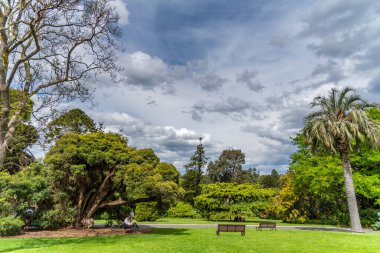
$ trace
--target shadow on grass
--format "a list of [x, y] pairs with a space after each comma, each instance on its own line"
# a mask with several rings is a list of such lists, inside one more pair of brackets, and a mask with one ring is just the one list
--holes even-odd
[[[112, 236], [105, 236], [83, 237], [54, 238], [26, 238], [14, 243], [9, 247], [0, 249], [0, 253], [12, 252], [20, 250], [28, 250], [41, 248], [46, 248], [46, 252], [49, 252], [49, 247], [60, 246], [72, 246], [76, 247], [82, 244], [101, 244], [103, 247], [107, 244], [114, 244], [116, 240], [127, 237], [121, 235], [116, 235]], [[155, 228], [149, 233], [147, 235], [189, 235], [188, 229], [176, 228]], [[138, 234], [138, 236], [144, 236], [144, 234]], [[128, 238], [129, 238], [134, 235], [129, 235]]]
[[163, 235], [190, 235], [190, 232], [189, 234], [188, 229], [180, 228], [154, 228], [150, 234]]
[[2, 249], [0, 249], [0, 253], [13, 252], [13, 251], [22, 250], [34, 249], [41, 248], [47, 248], [62, 245], [69, 245], [92, 244], [102, 244], [102, 245], [115, 243], [115, 237], [119, 236], [98, 236], [100, 237], [94, 236], [96, 237], [82, 237], [76, 238], [72, 237], [68, 238], [26, 238], [21, 241], [19, 241], [20, 245]]

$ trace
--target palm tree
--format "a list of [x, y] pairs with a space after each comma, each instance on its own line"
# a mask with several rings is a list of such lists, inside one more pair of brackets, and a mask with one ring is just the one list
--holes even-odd
[[340, 91], [333, 88], [329, 93], [327, 97], [315, 97], [310, 107], [318, 107], [317, 111], [312, 113], [305, 117], [305, 125], [303, 129], [303, 134], [307, 143], [311, 145], [312, 151], [321, 151], [321, 149], [329, 151], [333, 153], [339, 153], [342, 163], [347, 200], [351, 224], [351, 230], [357, 232], [362, 232], [362, 230], [355, 193], [349, 154], [353, 143], [359, 144], [361, 142], [365, 142], [369, 145], [378, 146], [380, 141], [380, 124], [368, 118], [365, 109], [374, 106], [368, 104], [359, 96], [355, 94], [352, 88], [346, 87]]

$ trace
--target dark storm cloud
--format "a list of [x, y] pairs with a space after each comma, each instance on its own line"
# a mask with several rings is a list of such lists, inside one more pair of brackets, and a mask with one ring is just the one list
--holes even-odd
[[[362, 55], [357, 56], [357, 58], [355, 58], [359, 61], [356, 65], [356, 69], [359, 70], [370, 70], [375, 69], [380, 67], [380, 60], [379, 62], [380, 56], [380, 42], [379, 45], [374, 46], [370, 48]], [[380, 34], [379, 37], [380, 39]]]
[[374, 22], [379, 13], [380, 2], [375, 0], [363, 0], [359, 1], [355, 0], [342, 0], [338, 1], [321, 1], [316, 3], [311, 13], [304, 20], [306, 27], [298, 36], [303, 37], [315, 38], [319, 41], [309, 44], [309, 48], [315, 51], [317, 55], [335, 58], [344, 58], [353, 56], [363, 50], [367, 49], [371, 42], [379, 38], [380, 32], [379, 26]]
[[245, 70], [243, 73], [239, 74], [236, 75], [236, 81], [242, 83], [246, 84], [249, 89], [256, 92], [262, 91], [264, 88], [264, 87], [256, 78], [258, 74], [258, 72], [256, 71], [251, 71]]
[[248, 102], [240, 98], [234, 97], [229, 97], [224, 100], [215, 103], [210, 105], [204, 104], [199, 103], [194, 105], [189, 113], [192, 115], [192, 119], [196, 121], [201, 121], [204, 114], [209, 113], [215, 113], [229, 116], [234, 119], [238, 120], [243, 117], [248, 115], [253, 108], [253, 106]]
[[225, 83], [229, 80], [212, 74], [210, 75], [206, 75], [195, 78], [194, 81], [195, 83], [199, 83], [202, 89], [206, 91], [211, 92], [217, 91], [221, 89], [224, 83]]
[[252, 133], [258, 136], [263, 138], [267, 138], [275, 141], [282, 144], [289, 144], [290, 142], [289, 137], [280, 132], [274, 131], [267, 128], [263, 128], [262, 126], [254, 125], [256, 126], [251, 125], [247, 125], [242, 127], [241, 126], [241, 130], [246, 133]]
[[369, 82], [368, 87], [369, 92], [373, 93], [377, 95], [380, 95], [380, 73], [377, 75]]
[[311, 74], [311, 77], [323, 76], [324, 78], [322, 82], [323, 83], [328, 83], [333, 82], [331, 83], [336, 83], [340, 81], [345, 78], [344, 72], [341, 66], [341, 65], [334, 61], [330, 60], [325, 64], [318, 64], [314, 69]]

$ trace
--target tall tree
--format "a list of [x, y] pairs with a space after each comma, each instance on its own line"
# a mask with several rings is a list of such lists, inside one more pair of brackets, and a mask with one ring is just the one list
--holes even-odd
[[208, 175], [213, 182], [234, 182], [241, 183], [243, 179], [243, 170], [242, 166], [245, 162], [245, 154], [240, 150], [224, 150], [217, 161], [213, 164], [211, 161], [207, 169]]
[[333, 89], [330, 91], [327, 97], [316, 97], [311, 104], [312, 108], [317, 107], [318, 111], [312, 113], [305, 117], [305, 125], [303, 129], [303, 134], [306, 142], [310, 144], [313, 151], [329, 151], [333, 153], [339, 153], [342, 162], [347, 200], [352, 230], [358, 232], [362, 231], [355, 192], [349, 153], [353, 142], [359, 143], [364, 141], [370, 145], [378, 146], [380, 142], [380, 124], [368, 117], [364, 109], [372, 106], [368, 104], [359, 96], [353, 93], [353, 89], [346, 87], [341, 90]]
[[[113, 36], [121, 34], [117, 24], [118, 17], [111, 6], [109, 0], [19, 0], [17, 1], [0, 1], [0, 102], [1, 106], [0, 121], [0, 167], [2, 167], [7, 153], [13, 142], [16, 128], [20, 123], [23, 112], [27, 110], [29, 97], [36, 96], [40, 101], [40, 108], [45, 108], [55, 102], [79, 98], [83, 100], [90, 98], [90, 91], [83, 86], [83, 80], [102, 72], [115, 73], [114, 54], [112, 50], [118, 46]], [[16, 89], [21, 92], [20, 101], [16, 106], [12, 106], [10, 100], [10, 89]]]
[[199, 138], [200, 144], [198, 145], [194, 154], [190, 159], [190, 162], [184, 166], [186, 171], [182, 179], [182, 184], [183, 188], [187, 191], [187, 196], [189, 201], [192, 202], [193, 197], [198, 196], [201, 190], [200, 185], [202, 179], [203, 173], [203, 168], [207, 163], [208, 158], [205, 156], [205, 152], [204, 147], [202, 144], [202, 138]]

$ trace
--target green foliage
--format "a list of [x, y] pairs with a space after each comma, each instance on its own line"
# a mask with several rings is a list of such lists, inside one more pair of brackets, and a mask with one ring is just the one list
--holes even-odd
[[35, 127], [30, 124], [29, 123], [32, 111], [33, 101], [29, 98], [25, 98], [21, 91], [10, 89], [11, 109], [11, 115], [13, 115], [19, 108], [23, 99], [27, 100], [25, 109], [24, 109], [19, 118], [21, 122], [16, 126], [15, 131], [13, 135], [12, 145], [9, 145], [3, 168], [0, 170], [7, 171], [11, 174], [14, 174], [21, 170], [34, 161], [33, 155], [29, 152], [28, 148], [29, 148], [37, 141], [39, 136]]
[[238, 215], [246, 214], [252, 209], [252, 205], [256, 202], [270, 202], [272, 198], [276, 195], [277, 191], [273, 189], [259, 189], [255, 186], [250, 184], [222, 183], [215, 183], [215, 184], [202, 185], [202, 194], [195, 198], [195, 207], [203, 217], [208, 218], [214, 213], [226, 211], [231, 214]]
[[40, 164], [33, 164], [16, 174], [10, 175], [4, 172], [0, 174], [0, 216], [7, 216], [12, 215], [16, 212], [17, 214], [22, 215], [26, 209], [33, 206], [35, 207], [39, 207], [38, 209], [42, 211], [46, 210], [50, 204], [51, 192], [49, 188], [49, 181], [45, 173], [45, 168]]
[[79, 109], [72, 109], [62, 114], [56, 118], [51, 121], [47, 126], [45, 133], [45, 141], [48, 143], [52, 143], [63, 136], [64, 134], [69, 133], [74, 133], [78, 134], [91, 133], [97, 132], [99, 130], [94, 122], [92, 118], [89, 117], [86, 113]]
[[50, 210], [43, 212], [38, 221], [40, 226], [46, 229], [55, 229], [62, 226], [66, 226], [73, 223], [75, 217], [76, 211], [75, 207], [69, 207], [67, 206], [63, 208], [60, 207], [62, 206], [57, 206], [52, 210]]
[[9, 236], [18, 235], [21, 231], [24, 224], [22, 220], [19, 218], [15, 218], [12, 216], [7, 216], [5, 217], [0, 217], [0, 236]]
[[140, 202], [156, 202], [160, 212], [165, 212], [172, 202], [181, 194], [181, 190], [174, 180], [178, 180], [178, 174], [174, 166], [164, 163], [159, 163], [159, 159], [151, 149], [137, 150], [128, 146], [126, 138], [114, 133], [97, 132], [86, 134], [67, 134], [61, 137], [46, 155], [45, 162], [50, 166], [53, 186], [55, 190], [55, 207], [65, 210], [76, 209], [74, 224], [78, 224], [83, 217], [93, 217], [100, 209], [109, 211], [111, 215], [118, 219], [125, 217], [125, 209], [121, 204], [131, 207]]
[[196, 214], [195, 211], [191, 205], [187, 203], [181, 202], [177, 202], [175, 206], [171, 207], [168, 211], [168, 215], [173, 217], [177, 217], [184, 218], [182, 217], [194, 218]]
[[[340, 159], [336, 156], [325, 154], [312, 155], [309, 148], [305, 145], [302, 136], [298, 136], [294, 140], [298, 146], [299, 150], [291, 156], [292, 161], [290, 165], [290, 170], [281, 180], [282, 187], [278, 196], [275, 198], [271, 212], [273, 216], [287, 220], [293, 220], [294, 215], [293, 210], [297, 210], [299, 217], [305, 217], [305, 223], [337, 224], [344, 225], [349, 225], [349, 217], [347, 213], [347, 207]], [[361, 210], [373, 209], [379, 206], [380, 192], [380, 179], [378, 174], [380, 162], [380, 152], [377, 150], [372, 150], [367, 147], [362, 147], [360, 152], [353, 151], [350, 154], [353, 170], [353, 176], [359, 205]], [[368, 216], [361, 214], [363, 225], [368, 227], [371, 223], [370, 219], [364, 218]]]
[[209, 219], [209, 220], [216, 221], [230, 220], [234, 218], [230, 212], [225, 212], [221, 211], [223, 212], [219, 212], [211, 213]]
[[185, 200], [186, 198], [187, 202], [193, 203], [193, 198], [199, 195], [201, 190], [200, 184], [202, 179], [203, 172], [202, 169], [207, 163], [208, 158], [205, 155], [204, 146], [200, 143], [197, 148], [193, 156], [190, 158], [190, 162], [184, 166], [186, 170], [181, 182], [181, 186], [185, 189], [186, 193]]
[[311, 104], [312, 107], [317, 107], [318, 111], [312, 113], [305, 118], [306, 122], [305, 126], [302, 132], [306, 142], [311, 145], [313, 150], [326, 150], [335, 153], [341, 153], [350, 150], [355, 140], [357, 144], [364, 141], [368, 144], [372, 144], [376, 146], [380, 144], [380, 123], [370, 118], [365, 110], [367, 108], [371, 108], [374, 106], [368, 104], [359, 96], [355, 94], [351, 94], [354, 90], [347, 87], [340, 90], [332, 89], [327, 97], [316, 97]]
[[366, 210], [361, 210], [360, 213], [361, 222], [364, 227], [371, 227], [371, 225], [378, 221], [378, 214], [377, 216], [378, 210], [372, 209], [364, 209]]
[[137, 215], [135, 217], [137, 221], [155, 221], [159, 216], [156, 202], [143, 202], [145, 203], [140, 203], [136, 205], [135, 215]]
[[280, 186], [280, 176], [276, 170], [274, 169], [273, 169], [270, 175], [261, 175], [258, 180], [261, 187], [266, 188], [279, 188]]
[[207, 170], [208, 176], [212, 182], [232, 182], [241, 183], [243, 180], [243, 170], [242, 166], [245, 162], [245, 154], [240, 151], [242, 150], [224, 150], [217, 161], [209, 163]]
[[379, 231], [380, 229], [380, 221], [378, 221], [373, 224], [371, 226], [375, 231]]

